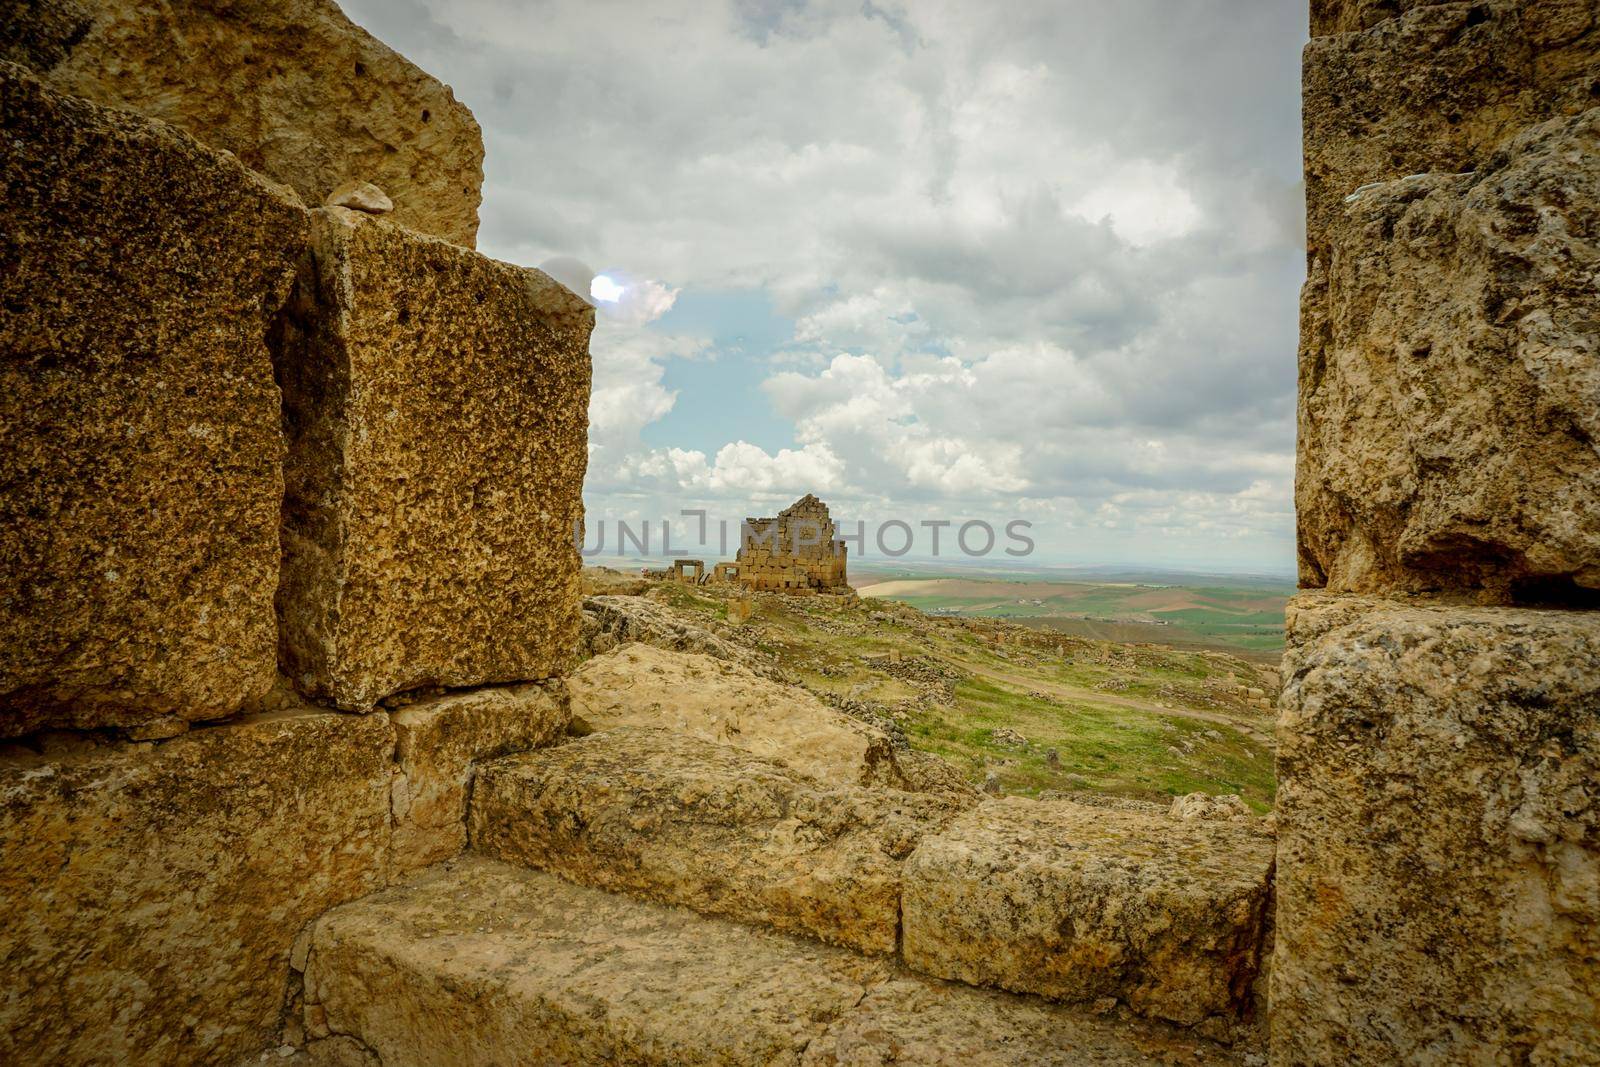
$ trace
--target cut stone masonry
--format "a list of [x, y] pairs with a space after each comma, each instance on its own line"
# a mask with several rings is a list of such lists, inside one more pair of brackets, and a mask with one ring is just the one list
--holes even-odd
[[283, 572], [277, 598], [283, 668], [304, 692], [348, 710], [366, 710], [390, 694], [427, 686], [460, 687], [549, 677], [565, 670], [577, 637], [580, 560], [570, 534], [581, 517], [590, 370], [587, 348], [594, 308], [540, 272], [505, 264], [348, 209], [312, 211], [312, 242], [291, 303], [272, 339], [288, 439], [283, 526]]
[[851, 591], [847, 579], [847, 546], [837, 538], [837, 526], [831, 519], [826, 505], [808, 493], [774, 518], [748, 518], [742, 527], [734, 580], [751, 589], [769, 591], [846, 593]]
[[[336, 188], [352, 180], [374, 183], [393, 199], [393, 222], [472, 249], [477, 231], [484, 154], [480, 129], [470, 110], [446, 87], [354, 24], [329, 0], [22, 0], [8, 5], [0, 39], [0, 58], [30, 67], [54, 89], [110, 107], [123, 108], [178, 126], [212, 147], [228, 151], [247, 167], [289, 187], [309, 206], [321, 205]], [[198, 201], [183, 199], [169, 207], [191, 209]]]
[[1271, 1059], [1282, 1067], [1344, 1062], [1593, 1064], [1600, 1056], [1600, 814], [1592, 785], [1600, 776], [1600, 611], [1600, 592], [1600, 350], [1595, 339], [1600, 313], [1600, 11], [1591, 0], [1313, 0], [1313, 40], [1304, 53], [1309, 277], [1303, 294], [1297, 495], [1302, 587], [1290, 609], [1279, 725], [1276, 946], [1270, 983]]
[[6, 198], [0, 233], [0, 739], [51, 727], [136, 726], [170, 716], [184, 721], [224, 717], [269, 691], [277, 671], [272, 604], [279, 568], [277, 518], [284, 486], [280, 402], [264, 337], [272, 314], [285, 298], [307, 230], [306, 214], [280, 189], [177, 129], [52, 92], [16, 65], [0, 63], [0, 184]]

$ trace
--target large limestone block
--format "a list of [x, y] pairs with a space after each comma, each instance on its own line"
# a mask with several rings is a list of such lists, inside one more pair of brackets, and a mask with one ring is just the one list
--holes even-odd
[[292, 943], [311, 918], [382, 885], [388, 849], [390, 779], [395, 738], [387, 718], [301, 712], [256, 718], [195, 731], [168, 742], [0, 756], [0, 1012], [0, 1061], [10, 1063], [178, 1064], [235, 1063], [276, 1041]]
[[395, 203], [393, 219], [402, 225], [469, 247], [474, 247], [484, 154], [480, 129], [468, 108], [445, 86], [350, 22], [331, 0], [39, 0], [11, 7], [0, 57], [33, 67], [57, 89], [107, 105], [130, 109], [184, 128], [209, 145], [231, 151], [248, 166], [292, 188], [313, 207], [346, 181], [375, 182]]
[[363, 709], [393, 693], [425, 686], [461, 687], [541, 679], [562, 673], [571, 657], [578, 626], [580, 561], [573, 537], [582, 512], [593, 308], [539, 271], [507, 265], [344, 208], [313, 212], [314, 255], [297, 282], [292, 312], [273, 341], [291, 449], [286, 469], [283, 578], [278, 600], [284, 668], [302, 691], [346, 708]]
[[385, 1067], [529, 1064], [599, 1065], [794, 1065], [814, 1035], [854, 1006], [887, 969], [846, 951], [796, 943], [783, 937], [569, 884], [555, 877], [469, 856], [425, 872], [412, 882], [332, 912], [317, 922], [304, 978], [308, 1036], [352, 1035], [376, 1053]]
[[636, 642], [585, 662], [569, 679], [574, 719], [588, 729], [605, 730], [626, 726], [657, 727], [743, 750], [787, 765], [830, 784], [905, 785], [890, 740], [882, 731], [829, 708], [806, 689], [769, 681], [736, 664], [694, 653], [668, 651]]
[[1224, 1026], [1249, 1010], [1252, 984], [1260, 967], [1273, 861], [1273, 839], [1253, 826], [1226, 822], [1179, 822], [1165, 817], [1055, 801], [1008, 798], [976, 806], [940, 832], [925, 837], [904, 866], [903, 954], [907, 964], [928, 974], [1071, 1002], [1113, 997], [1137, 1013], [1188, 1025]]
[[1600, 614], [1437, 606], [1304, 593], [1291, 604], [1279, 733], [1277, 936], [1271, 987], [1274, 1064], [1348, 1062], [1589, 1064], [1600, 1040], [1600, 799]]
[[14, 65], [0, 63], [0, 492], [0, 736], [15, 736], [47, 726], [133, 725], [168, 714], [190, 720], [222, 716], [270, 689], [276, 670], [272, 597], [278, 581], [278, 514], [283, 485], [279, 398], [264, 337], [270, 316], [285, 298], [306, 233], [305, 212], [235, 161], [167, 125], [55, 94]]
[[1312, 362], [1302, 367], [1297, 495], [1302, 558], [1316, 583], [1336, 590], [1467, 589], [1501, 601], [1569, 600], [1600, 588], [1600, 351], [1595, 327], [1600, 305], [1600, 109], [1533, 127], [1512, 140], [1473, 175], [1424, 175], [1367, 189], [1351, 200], [1332, 229], [1326, 274], [1326, 316], [1306, 338]]
[[[1361, 186], [1425, 172], [1464, 173], [1488, 159], [1504, 141], [1527, 125], [1594, 106], [1592, 87], [1600, 76], [1600, 16], [1591, 0], [1462, 0], [1434, 3], [1412, 0], [1400, 3], [1406, 14], [1384, 20], [1363, 33], [1343, 33], [1313, 39], [1304, 52], [1303, 104], [1309, 247], [1313, 257], [1322, 252], [1325, 228], [1340, 216], [1343, 199]], [[1358, 28], [1397, 5], [1354, 0], [1323, 16], [1313, 9], [1319, 27]]]
[[902, 864], [921, 836], [946, 823], [957, 809], [953, 803], [896, 790], [830, 787], [737, 749], [655, 729], [619, 728], [538, 753], [489, 763], [479, 769], [472, 800], [471, 841], [476, 852], [553, 871], [578, 883], [630, 893], [881, 954], [896, 950]]
[[397, 776], [392, 793], [394, 821], [393, 858], [396, 873], [413, 871], [451, 857], [466, 847], [467, 803], [477, 763], [501, 756], [530, 751], [553, 743], [566, 732], [569, 716], [563, 683], [551, 682], [447, 694], [406, 706], [391, 715], [397, 738], [396, 752]]

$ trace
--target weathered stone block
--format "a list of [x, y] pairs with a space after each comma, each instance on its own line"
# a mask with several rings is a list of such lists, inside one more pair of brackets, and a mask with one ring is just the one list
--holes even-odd
[[1192, 822], [1066, 802], [1011, 798], [983, 803], [923, 840], [904, 866], [903, 949], [907, 965], [936, 976], [1069, 1001], [1117, 998], [1137, 1013], [1192, 1026], [1215, 1016], [1223, 1024], [1249, 1011], [1252, 983], [1260, 967], [1273, 861], [1273, 839], [1254, 826], [1227, 822]]
[[472, 798], [471, 840], [474, 851], [548, 870], [585, 885], [628, 892], [879, 954], [895, 951], [902, 863], [922, 835], [946, 823], [958, 806], [938, 799], [894, 790], [832, 788], [736, 749], [660, 730], [619, 728], [535, 754], [481, 765]]
[[[1412, 1], [1402, 17], [1389, 18], [1366, 32], [1320, 37], [1308, 44], [1304, 57], [1304, 114], [1309, 249], [1314, 257], [1322, 251], [1324, 230], [1341, 215], [1343, 199], [1364, 184], [1396, 180], [1423, 172], [1456, 173], [1468, 171], [1487, 160], [1505, 140], [1530, 124], [1595, 106], [1592, 87], [1600, 76], [1600, 19], [1591, 0], [1462, 0], [1429, 4]], [[1342, 8], [1382, 11], [1386, 6], [1358, 2]]]
[[1600, 1034], [1600, 799], [1600, 614], [1438, 606], [1304, 593], [1291, 604], [1279, 733], [1277, 940], [1271, 980], [1273, 1063], [1289, 1065], [1358, 1062], [1591, 1064]]
[[305, 979], [306, 1003], [327, 1030], [357, 1036], [386, 1066], [538, 1064], [589, 1065], [796, 1065], [808, 1042], [830, 1022], [851, 1009], [888, 966], [859, 956], [582, 887], [479, 857], [468, 856], [418, 876], [414, 881], [335, 911], [317, 922]]
[[574, 543], [586, 457], [592, 307], [540, 272], [504, 264], [344, 208], [313, 211], [314, 257], [300, 276], [291, 310], [273, 341], [290, 447], [286, 471], [283, 578], [278, 601], [284, 669], [306, 693], [358, 710], [396, 692], [431, 685], [458, 687], [546, 678], [562, 672], [572, 655], [578, 628], [580, 559]]
[[279, 190], [173, 127], [56, 94], [12, 64], [0, 64], [0, 187], [5, 191], [0, 232], [0, 736], [15, 736], [44, 727], [133, 725], [162, 715], [191, 720], [223, 716], [270, 689], [275, 673], [274, 591], [278, 580], [278, 515], [283, 486], [279, 396], [263, 336], [287, 293], [307, 232], [306, 214]]
[[1337, 590], [1468, 589], [1504, 601], [1568, 598], [1600, 587], [1600, 345], [1596, 332], [1600, 303], [1600, 113], [1600, 109], [1545, 123], [1517, 135], [1472, 175], [1424, 175], [1365, 189], [1348, 203], [1331, 228], [1316, 321], [1309, 323], [1301, 382], [1297, 499], [1302, 559], [1313, 583]]
[[293, 188], [308, 205], [320, 205], [334, 189], [350, 179], [376, 183], [392, 200], [397, 223], [472, 248], [477, 233], [483, 156], [481, 132], [471, 113], [445, 86], [350, 22], [331, 0], [38, 0], [9, 7], [0, 57], [35, 68], [56, 89], [103, 104], [128, 109], [181, 126], [209, 145], [233, 152], [246, 165]]
[[586, 730], [608, 730], [620, 727], [656, 727], [745, 750], [834, 785], [905, 785], [891, 742], [884, 732], [829, 708], [808, 690], [763, 679], [741, 666], [698, 654], [668, 651], [636, 642], [589, 660], [569, 677], [573, 714]]
[[564, 684], [559, 681], [444, 695], [409, 705], [390, 714], [397, 736], [398, 775], [393, 788], [394, 837], [393, 848], [394, 869], [401, 874], [424, 867], [459, 853], [467, 843], [467, 802], [477, 762], [543, 747], [564, 736], [569, 717]]
[[388, 853], [389, 791], [395, 738], [387, 717], [304, 712], [257, 718], [200, 730], [161, 744], [103, 746], [0, 757], [0, 957], [5, 964], [0, 1009], [0, 1061], [14, 1063], [178, 1064], [239, 1062], [277, 1040], [292, 943], [305, 924], [331, 907], [381, 887]]

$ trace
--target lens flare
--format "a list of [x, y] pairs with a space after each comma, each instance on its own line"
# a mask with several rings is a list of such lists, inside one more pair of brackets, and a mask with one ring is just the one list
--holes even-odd
[[625, 287], [605, 274], [595, 275], [590, 286], [590, 294], [594, 300], [610, 303], [615, 303], [620, 299], [625, 291]]

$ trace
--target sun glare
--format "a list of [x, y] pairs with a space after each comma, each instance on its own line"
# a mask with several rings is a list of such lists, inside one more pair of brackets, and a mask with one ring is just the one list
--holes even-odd
[[617, 302], [625, 291], [625, 287], [606, 275], [602, 274], [594, 276], [590, 287], [591, 295], [594, 300], [612, 303]]

